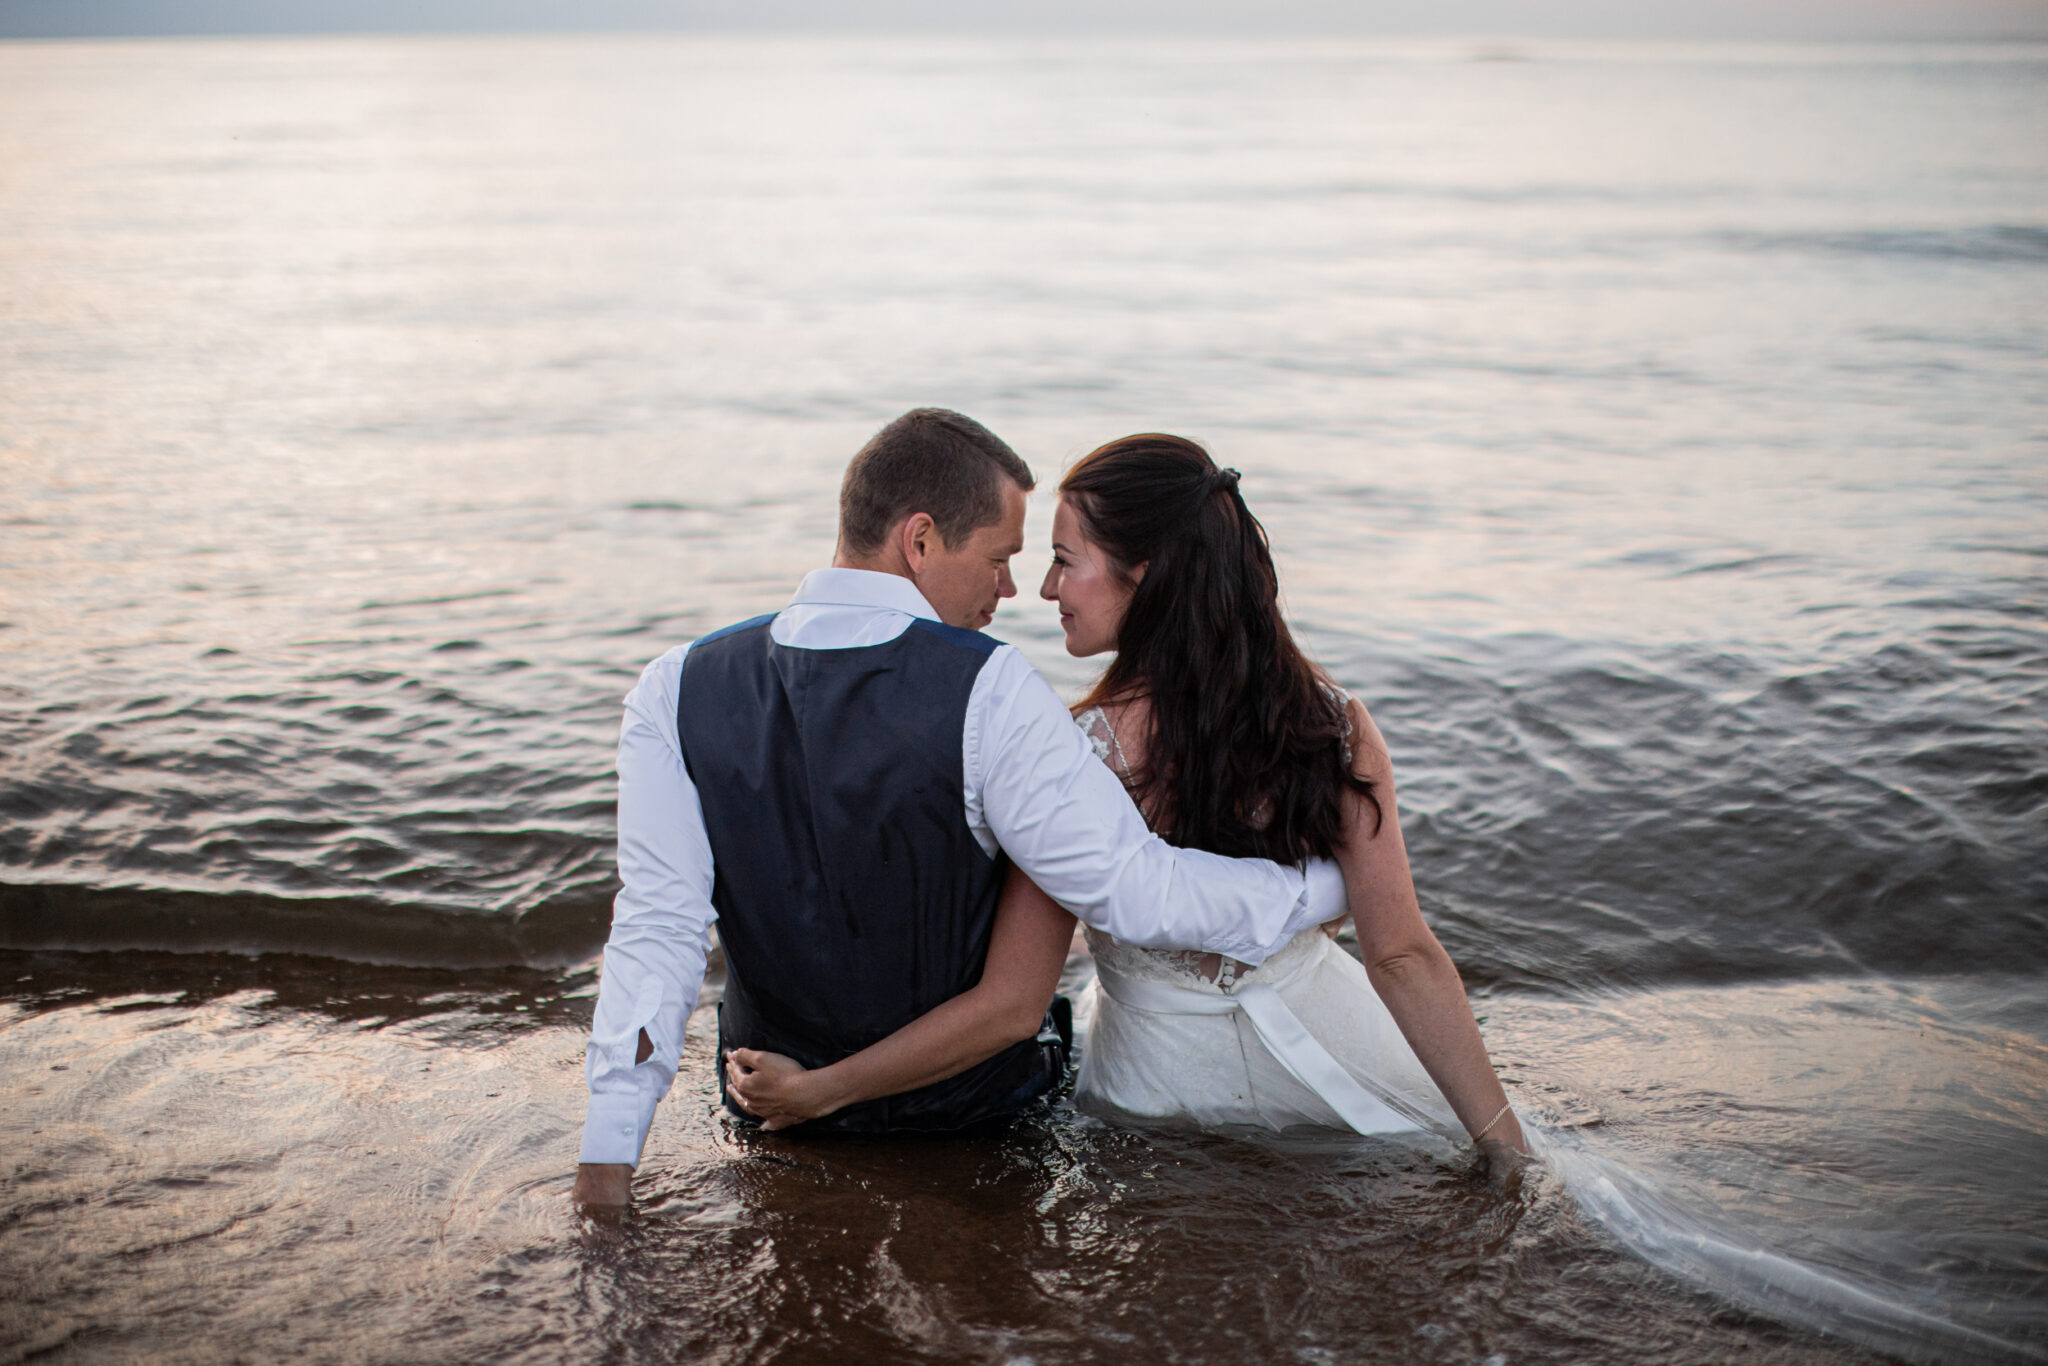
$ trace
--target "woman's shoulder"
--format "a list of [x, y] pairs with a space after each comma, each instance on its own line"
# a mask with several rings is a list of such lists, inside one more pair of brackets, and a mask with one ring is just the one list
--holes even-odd
[[1389, 758], [1384, 739], [1363, 702], [1355, 695], [1332, 680], [1325, 678], [1320, 681], [1324, 696], [1340, 710], [1343, 724], [1341, 743], [1344, 763], [1355, 772], [1380, 775], [1389, 767]]
[[1091, 706], [1076, 710], [1073, 714], [1074, 721], [1086, 737], [1096, 758], [1105, 763], [1109, 763], [1113, 736], [1104, 709], [1100, 706]]
[[1345, 718], [1343, 743], [1346, 763], [1356, 772], [1362, 772], [1370, 776], [1382, 776], [1390, 766], [1390, 758], [1384, 738], [1363, 702], [1355, 696], [1338, 689]]
[[1340, 712], [1344, 724], [1341, 739], [1343, 760], [1348, 767], [1354, 763], [1354, 738], [1361, 728], [1361, 721], [1370, 724], [1363, 707], [1352, 694], [1334, 682], [1324, 678], [1321, 683], [1323, 694]]
[[1074, 711], [1074, 720], [1087, 738], [1096, 757], [1123, 778], [1129, 779], [1131, 766], [1124, 739], [1133, 725], [1142, 722], [1137, 709], [1143, 704], [1141, 700], [1113, 700]]
[[1074, 712], [1074, 720], [1084, 733], [1096, 758], [1122, 777], [1127, 775], [1128, 768], [1119, 734], [1119, 719], [1112, 716], [1113, 706], [1095, 705]]

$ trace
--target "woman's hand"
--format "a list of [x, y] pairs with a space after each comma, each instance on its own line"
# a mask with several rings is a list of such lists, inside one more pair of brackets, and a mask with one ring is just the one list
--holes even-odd
[[1488, 1137], [1478, 1143], [1485, 1167], [1486, 1178], [1491, 1187], [1502, 1194], [1513, 1195], [1519, 1192], [1528, 1170], [1539, 1165], [1537, 1158], [1506, 1141]]
[[771, 1130], [790, 1127], [875, 1098], [909, 1092], [944, 1080], [1038, 1034], [1057, 985], [1074, 932], [1075, 918], [1012, 866], [998, 905], [981, 981], [878, 1042], [826, 1066], [808, 1070], [787, 1056], [746, 1048], [727, 1049], [723, 1061], [727, 1096]]
[[818, 1075], [787, 1056], [759, 1050], [740, 1048], [727, 1050], [725, 1063], [727, 1091], [744, 1110], [762, 1120], [764, 1130], [780, 1130], [829, 1113], [840, 1107], [823, 1094]]

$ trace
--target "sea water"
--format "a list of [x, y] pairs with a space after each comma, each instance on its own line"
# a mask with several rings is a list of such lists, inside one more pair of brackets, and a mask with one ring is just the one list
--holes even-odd
[[[0, 1352], [54, 1359], [1228, 1361], [2033, 1360], [2048, 1352], [2048, 48], [865, 40], [649, 35], [0, 44], [0, 944]], [[831, 550], [837, 473], [875, 426], [927, 402], [962, 408], [1006, 436], [1047, 485], [1096, 443], [1139, 429], [1186, 433], [1236, 468], [1275, 545], [1291, 620], [1389, 737], [1422, 906], [1462, 969], [1509, 1092], [1546, 1134], [1548, 1174], [1501, 1195], [1456, 1156], [1329, 1136], [1248, 1137], [1123, 1130], [1058, 1107], [1004, 1137], [904, 1145], [736, 1135], [716, 1120], [702, 1013], [621, 1229], [585, 1228], [565, 1207], [582, 1105], [581, 1052], [613, 881], [610, 756], [621, 696], [650, 656], [781, 601]], [[1089, 678], [1034, 595], [1051, 516], [1041, 492], [998, 633], [1071, 693]]]

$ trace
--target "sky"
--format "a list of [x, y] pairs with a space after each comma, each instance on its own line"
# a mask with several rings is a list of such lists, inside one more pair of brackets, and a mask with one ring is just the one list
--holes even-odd
[[183, 34], [694, 29], [941, 33], [1436, 34], [1587, 38], [1918, 39], [2048, 38], [2048, 0], [1008, 0], [560, 0], [0, 0], [0, 38]]

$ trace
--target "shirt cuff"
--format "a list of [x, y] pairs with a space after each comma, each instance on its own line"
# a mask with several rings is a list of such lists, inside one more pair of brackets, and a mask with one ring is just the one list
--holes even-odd
[[1341, 867], [1332, 859], [1314, 859], [1307, 862], [1304, 872], [1304, 889], [1290, 918], [1282, 943], [1304, 930], [1344, 916], [1348, 910], [1348, 898]]
[[658, 1097], [592, 1095], [589, 1100], [579, 1156], [579, 1163], [622, 1163], [636, 1167]]

